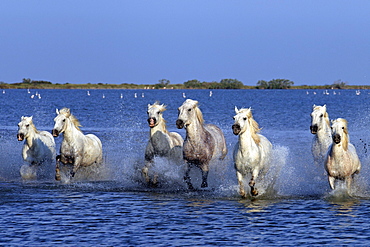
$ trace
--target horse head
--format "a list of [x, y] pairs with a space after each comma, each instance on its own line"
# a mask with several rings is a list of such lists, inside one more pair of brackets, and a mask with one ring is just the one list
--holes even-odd
[[29, 133], [30, 130], [33, 129], [35, 130], [32, 119], [33, 119], [33, 116], [29, 117], [25, 117], [23, 116], [22, 115], [21, 120], [18, 124], [18, 130], [17, 137], [18, 141], [22, 141], [26, 138], [28, 137]]
[[159, 102], [156, 102], [152, 105], [148, 104], [148, 108], [147, 115], [148, 113], [148, 118], [147, 120], [150, 128], [152, 128], [158, 125], [161, 120], [163, 120], [162, 113], [163, 112], [166, 110], [166, 106], [164, 104], [160, 105]]
[[256, 143], [260, 142], [257, 134], [260, 130], [258, 123], [253, 119], [252, 111], [251, 108], [243, 108], [239, 110], [235, 105], [235, 111], [236, 115], [233, 117], [234, 121], [234, 123], [232, 126], [233, 131], [234, 135], [238, 135], [242, 134], [246, 131], [248, 130], [251, 132], [252, 136]]
[[55, 124], [53, 129], [52, 131], [52, 135], [56, 138], [59, 134], [64, 132], [66, 128], [67, 124], [65, 124], [69, 121], [71, 121], [78, 130], [80, 125], [78, 120], [71, 113], [69, 108], [64, 108], [59, 111], [57, 108], [56, 111], [57, 115], [54, 120]]
[[339, 144], [342, 143], [343, 149], [346, 150], [347, 150], [348, 146], [348, 133], [347, 124], [348, 126], [347, 120], [346, 120], [342, 118], [338, 118], [338, 119], [332, 121], [332, 128], [331, 126], [332, 132], [332, 137], [333, 141], [335, 144]]
[[176, 125], [178, 129], [187, 128], [192, 122], [197, 121], [201, 124], [204, 122], [202, 114], [199, 108], [198, 107], [198, 101], [189, 99], [187, 99], [178, 109], [179, 113], [178, 114], [178, 118], [176, 122]]
[[311, 114], [311, 121], [310, 130], [312, 134], [317, 134], [317, 133], [321, 128], [323, 126], [326, 124], [326, 125], [330, 126], [329, 116], [326, 110], [326, 105], [320, 106], [313, 105], [313, 110]]

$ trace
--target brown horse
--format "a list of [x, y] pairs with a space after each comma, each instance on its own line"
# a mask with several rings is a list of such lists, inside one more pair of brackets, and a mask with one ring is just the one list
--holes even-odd
[[183, 155], [187, 165], [187, 167], [184, 179], [187, 184], [189, 189], [194, 189], [189, 174], [192, 165], [200, 168], [202, 172], [202, 181], [201, 188], [208, 187], [207, 179], [209, 170], [210, 161], [215, 158], [224, 159], [227, 153], [227, 149], [224, 136], [220, 128], [212, 124], [204, 124], [203, 116], [198, 106], [198, 101], [187, 99], [179, 109], [179, 114], [176, 123], [178, 129], [185, 128], [186, 130], [186, 136], [183, 148]]

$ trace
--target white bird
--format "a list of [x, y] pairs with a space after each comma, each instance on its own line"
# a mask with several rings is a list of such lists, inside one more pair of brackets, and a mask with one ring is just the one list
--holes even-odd
[[137, 98], [137, 93], [136, 94], [135, 92], [134, 97]]
[[183, 98], [187, 98], [186, 97], [185, 93], [182, 94]]
[[121, 100], [123, 98], [123, 94], [121, 92], [120, 96]]
[[90, 96], [90, 92], [88, 91], [87, 90], [87, 95]]
[[105, 95], [103, 94], [102, 98], [105, 98]]
[[142, 97], [144, 97], [144, 93], [142, 93]]
[[211, 97], [213, 93], [211, 90], [209, 93], [209, 97]]

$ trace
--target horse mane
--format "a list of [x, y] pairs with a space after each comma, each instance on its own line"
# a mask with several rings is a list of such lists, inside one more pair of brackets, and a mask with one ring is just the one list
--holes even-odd
[[339, 117], [336, 121], [342, 122], [344, 126], [344, 127], [343, 131], [345, 135], [343, 136], [342, 145], [344, 150], [347, 151], [348, 149], [349, 138], [348, 133], [348, 126], [347, 128], [348, 123], [346, 119], [340, 118]]
[[[148, 104], [148, 110], [153, 107], [158, 107], [160, 112], [162, 113], [163, 112], [167, 110], [166, 107], [166, 105], [162, 104], [161, 105], [159, 101], [157, 101], [152, 105]], [[164, 116], [160, 116], [163, 122], [165, 132], [168, 134], [169, 132], [166, 125], [167, 121], [162, 117]]]
[[198, 101], [189, 99], [188, 99], [184, 102], [191, 104], [193, 109], [195, 110], [196, 116], [198, 120], [202, 125], [204, 124], [204, 120], [203, 115], [200, 109], [199, 108]]
[[166, 109], [166, 105], [162, 104], [161, 105], [159, 101], [157, 101], [152, 105], [149, 104], [148, 106], [148, 110], [149, 109], [153, 107], [158, 107], [160, 112], [164, 112]]
[[24, 120], [28, 121], [28, 122], [30, 126], [34, 131], [35, 133], [39, 133], [39, 132], [33, 122], [33, 120], [32, 116], [30, 117], [23, 117], [22, 115], [22, 120]]
[[82, 126], [77, 118], [71, 113], [70, 114], [70, 109], [65, 107], [60, 110], [60, 114], [62, 114], [66, 116], [68, 118], [69, 118], [76, 128], [77, 130], [81, 131], [79, 127], [83, 127]]
[[325, 113], [324, 115], [325, 121], [330, 128], [330, 121], [328, 112], [326, 110], [326, 105], [322, 106], [318, 106], [314, 105], [313, 110], [319, 110], [320, 108], [325, 107]]
[[243, 108], [238, 112], [244, 112], [248, 118], [248, 122], [251, 127], [251, 135], [253, 140], [254, 140], [256, 144], [259, 144], [261, 140], [260, 141], [260, 136], [257, 134], [260, 132], [261, 128], [259, 128], [259, 124], [255, 121], [253, 117], [251, 108]]

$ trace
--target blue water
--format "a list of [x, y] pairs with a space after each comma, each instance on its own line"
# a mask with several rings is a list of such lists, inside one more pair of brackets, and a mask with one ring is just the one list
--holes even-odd
[[[213, 90], [213, 95], [209, 98], [209, 90], [90, 90], [91, 96], [87, 96], [87, 90], [38, 90], [42, 99], [29, 97], [37, 90], [5, 90], [0, 97], [0, 244], [7, 246], [49, 246], [56, 243], [65, 246], [187, 246], [204, 245], [209, 246], [326, 245], [360, 245], [365, 246], [370, 244], [370, 221], [367, 213], [370, 203], [369, 153], [370, 134], [369, 130], [370, 91], [363, 90], [358, 96], [354, 90], [329, 91], [330, 95], [324, 95], [322, 90]], [[216, 164], [210, 169], [208, 189], [200, 189], [200, 172], [194, 168], [191, 175], [197, 191], [188, 191], [183, 181], [183, 167], [174, 167], [163, 159], [156, 160], [156, 169], [163, 173], [160, 188], [148, 188], [142, 182], [140, 170], [144, 163], [144, 152], [149, 133], [146, 118], [147, 105], [159, 101], [167, 105], [164, 115], [169, 130], [178, 132], [185, 138], [185, 131], [176, 129], [177, 108], [184, 102], [183, 93], [189, 98], [198, 100], [206, 122], [218, 125], [225, 134], [229, 153], [224, 161]], [[19, 174], [20, 167], [23, 163], [21, 155], [22, 143], [16, 139], [17, 125], [22, 116], [32, 116], [37, 129], [51, 131], [56, 108], [69, 107], [82, 124], [82, 132], [96, 134], [103, 142], [105, 176], [100, 179], [76, 179], [69, 183], [54, 182], [53, 163], [43, 178], [35, 181], [22, 181]], [[310, 149], [312, 135], [309, 130], [312, 104], [326, 104], [331, 119], [342, 117], [348, 119], [351, 141], [356, 147], [362, 163], [362, 170], [355, 180], [353, 192], [350, 196], [343, 190], [330, 191], [323, 167], [315, 166]], [[231, 153], [238, 138], [232, 134], [234, 107], [252, 107], [254, 116], [262, 128], [262, 132], [274, 145], [273, 164], [262, 194], [254, 200], [240, 198], [237, 191], [237, 183]], [[59, 136], [56, 140], [58, 148], [62, 140]]]

